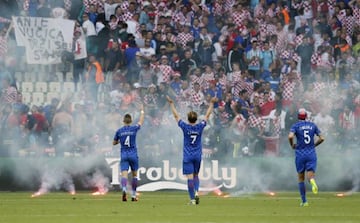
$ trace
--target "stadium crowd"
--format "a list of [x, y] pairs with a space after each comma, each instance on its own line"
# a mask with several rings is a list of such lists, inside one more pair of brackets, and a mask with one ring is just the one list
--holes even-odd
[[[360, 0], [293, 0], [289, 1], [273, 0], [112, 0], [29, 0], [7, 1], [1, 0], [0, 64], [2, 82], [1, 105], [1, 154], [18, 156], [20, 150], [28, 154], [43, 155], [86, 154], [98, 151], [112, 156], [113, 150], [110, 145], [115, 131], [122, 123], [122, 116], [126, 113], [133, 113], [137, 118], [140, 104], [145, 105], [145, 137], [141, 137], [139, 149], [150, 156], [159, 156], [166, 152], [172, 154], [178, 151], [179, 138], [166, 102], [167, 95], [174, 99], [181, 115], [190, 110], [204, 113], [212, 96], [218, 98], [204, 141], [204, 155], [218, 157], [261, 156], [266, 154], [269, 141], [275, 139], [277, 143], [274, 153], [281, 156], [291, 154], [290, 149], [281, 140], [295, 121], [298, 108], [303, 107], [307, 110], [309, 119], [313, 120], [323, 131], [325, 138], [330, 135], [328, 145], [334, 149], [346, 149], [359, 142], [357, 134], [360, 124]], [[76, 20], [73, 52], [64, 52], [63, 63], [55, 67], [50, 65], [35, 72], [47, 72], [46, 81], [54, 80], [57, 72], [70, 73], [76, 87], [70, 96], [52, 99], [51, 103], [39, 105], [21, 103], [21, 90], [15, 77], [15, 73], [26, 75], [33, 67], [27, 65], [20, 47], [16, 46], [11, 21], [13, 15], [45, 17], [60, 17]], [[86, 36], [87, 59], [75, 60], [73, 56], [79, 51], [77, 42], [82, 34]], [[105, 15], [105, 4], [118, 4], [111, 15]]]

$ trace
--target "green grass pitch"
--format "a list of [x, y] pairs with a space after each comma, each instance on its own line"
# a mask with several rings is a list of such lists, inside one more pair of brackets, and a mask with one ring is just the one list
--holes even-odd
[[265, 194], [253, 194], [241, 196], [224, 197], [211, 194], [201, 196], [200, 204], [196, 206], [187, 205], [188, 199], [187, 192], [172, 191], [140, 193], [139, 202], [121, 202], [121, 193], [112, 191], [105, 195], [95, 196], [83, 191], [73, 195], [63, 192], [55, 192], [32, 198], [30, 192], [0, 192], [0, 223], [109, 223], [134, 222], [139, 223], [156, 222], [203, 223], [213, 222], [276, 223], [313, 223], [317, 222], [330, 223], [337, 222], [341, 223], [360, 222], [360, 193], [342, 197], [337, 197], [335, 192], [321, 192], [317, 195], [308, 194], [309, 207], [299, 207], [299, 196], [297, 192], [280, 192], [272, 196]]

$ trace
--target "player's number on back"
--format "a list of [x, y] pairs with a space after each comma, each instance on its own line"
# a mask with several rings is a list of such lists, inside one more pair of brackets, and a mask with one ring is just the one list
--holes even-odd
[[311, 138], [309, 134], [309, 130], [304, 130], [303, 134], [304, 132], [304, 140], [305, 144], [309, 144], [311, 140]]
[[127, 136], [124, 142], [124, 145], [128, 147], [130, 147], [130, 136]]
[[198, 135], [190, 135], [191, 139], [191, 144], [194, 144], [196, 142], [197, 136]]

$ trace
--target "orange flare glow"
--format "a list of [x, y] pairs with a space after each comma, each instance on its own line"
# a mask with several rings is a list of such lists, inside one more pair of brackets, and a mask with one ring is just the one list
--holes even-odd
[[346, 195], [343, 193], [339, 193], [335, 195], [338, 197], [344, 197]]

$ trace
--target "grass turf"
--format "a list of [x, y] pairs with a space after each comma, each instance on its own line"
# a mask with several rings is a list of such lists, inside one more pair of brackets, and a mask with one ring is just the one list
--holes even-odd
[[201, 196], [200, 205], [194, 206], [187, 205], [188, 199], [186, 192], [151, 192], [141, 193], [139, 202], [121, 202], [121, 192], [111, 192], [102, 196], [93, 196], [88, 192], [80, 192], [75, 195], [59, 192], [46, 194], [32, 199], [30, 193], [22, 192], [0, 192], [0, 223], [91, 223], [134, 222], [138, 223], [153, 222], [197, 222], [212, 222], [281, 223], [306, 223], [324, 222], [328, 223], [337, 222], [341, 223], [360, 222], [360, 214], [359, 210], [360, 194], [356, 193], [349, 196], [337, 197], [335, 192], [320, 193], [316, 195], [308, 194], [309, 207], [299, 207], [300, 202], [298, 192], [282, 192], [272, 196], [261, 194], [238, 196], [222, 197], [211, 194]]

